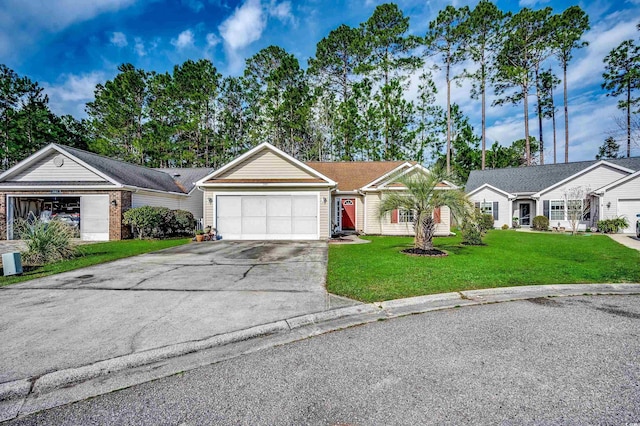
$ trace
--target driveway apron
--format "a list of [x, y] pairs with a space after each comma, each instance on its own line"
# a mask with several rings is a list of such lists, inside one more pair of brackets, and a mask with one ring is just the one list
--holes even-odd
[[0, 288], [0, 342], [0, 383], [38, 376], [48, 372], [85, 365], [119, 356], [213, 336], [291, 317], [350, 305], [356, 302], [330, 295], [325, 290], [327, 242], [220, 242], [196, 243], [69, 272], [16, 285]]

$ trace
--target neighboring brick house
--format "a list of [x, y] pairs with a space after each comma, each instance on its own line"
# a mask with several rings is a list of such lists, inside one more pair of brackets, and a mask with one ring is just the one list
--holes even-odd
[[13, 220], [31, 214], [44, 218], [57, 217], [68, 222], [78, 228], [80, 238], [84, 240], [118, 240], [130, 237], [130, 228], [122, 224], [122, 213], [130, 208], [146, 205], [160, 206], [191, 211], [197, 219], [201, 219], [203, 206], [202, 193], [195, 188], [195, 182], [211, 172], [210, 168], [190, 169], [152, 169], [123, 162], [78, 149], [56, 144], [50, 144], [0, 175], [0, 214], [6, 222], [6, 232], [0, 238], [13, 238]]

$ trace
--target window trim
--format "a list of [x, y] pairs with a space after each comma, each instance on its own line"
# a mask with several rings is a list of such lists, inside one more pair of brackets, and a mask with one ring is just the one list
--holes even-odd
[[413, 210], [409, 210], [400, 208], [399, 210], [398, 208], [398, 223], [414, 223], [415, 221], [415, 211]]
[[[567, 215], [566, 204], [565, 199], [549, 199], [549, 220], [552, 221], [558, 221], [558, 220], [562, 221], [566, 220]], [[560, 218], [556, 217], [552, 217], [554, 213], [559, 213], [562, 215]], [[561, 206], [561, 208], [553, 208], [554, 204], [558, 205], [557, 204], [558, 202]]]
[[[493, 203], [492, 201], [486, 202], [488, 201], [483, 201], [479, 203], [479, 208], [482, 214], [487, 214], [492, 216], [493, 217], [494, 216], [493, 207]], [[487, 206], [489, 207], [487, 209], [486, 205]]]

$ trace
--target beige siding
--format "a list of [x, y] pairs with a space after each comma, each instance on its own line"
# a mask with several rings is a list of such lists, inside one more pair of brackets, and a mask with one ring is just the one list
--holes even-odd
[[[372, 192], [366, 194], [366, 206], [367, 224], [365, 233], [369, 234], [392, 235], [414, 235], [413, 223], [391, 223], [391, 215], [387, 214], [381, 218], [378, 213], [381, 201], [381, 194]], [[446, 236], [450, 234], [451, 218], [450, 208], [446, 207], [441, 207], [441, 223], [436, 225], [436, 236]]]
[[[308, 192], [318, 193], [319, 199], [319, 222], [320, 230], [319, 239], [328, 239], [330, 235], [329, 224], [330, 226], [330, 204], [331, 202], [328, 188], [324, 189], [310, 189], [290, 187], [279, 187], [277, 188], [243, 188], [240, 190], [237, 188], [219, 188], [213, 189], [209, 188], [205, 189], [204, 196], [205, 203], [204, 214], [204, 226], [210, 225], [214, 227], [215, 221], [215, 205], [216, 195], [220, 195], [232, 193], [240, 195], [243, 193], [285, 193]], [[208, 199], [212, 199], [210, 204]]]
[[219, 178], [238, 179], [300, 179], [317, 178], [307, 172], [269, 150], [264, 150], [259, 152], [217, 177]]
[[[8, 180], [26, 182], [39, 181], [43, 182], [52, 181], [86, 181], [90, 182], [105, 181], [102, 177], [81, 165], [70, 158], [56, 152], [48, 155], [34, 163], [24, 170], [10, 178]], [[54, 164], [54, 158], [58, 156], [62, 157], [64, 163], [59, 167]]]
[[366, 226], [365, 233], [370, 234], [381, 234], [382, 230], [380, 220], [378, 213], [379, 208], [381, 199], [380, 193], [376, 192], [369, 192], [365, 194], [365, 200], [366, 208], [365, 212], [366, 216]]
[[[505, 195], [490, 188], [483, 188], [483, 189], [473, 194], [470, 199], [474, 204], [478, 202], [498, 202], [498, 220], [494, 220], [494, 228], [500, 228], [503, 224], [507, 224], [511, 228], [513, 215], [518, 216], [518, 214], [513, 213], [511, 210], [511, 203]], [[535, 211], [532, 203], [532, 213]]]
[[196, 190], [191, 193], [191, 196], [183, 196], [158, 193], [147, 191], [139, 191], [132, 194], [132, 207], [148, 206], [165, 207], [173, 210], [178, 209], [190, 211], [196, 219], [202, 218], [203, 203], [201, 191]]
[[356, 196], [356, 230], [362, 232], [364, 231], [364, 204], [363, 197], [361, 196]]

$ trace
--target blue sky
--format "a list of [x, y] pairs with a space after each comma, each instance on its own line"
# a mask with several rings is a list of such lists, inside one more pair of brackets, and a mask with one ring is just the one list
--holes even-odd
[[[119, 63], [128, 62], [146, 70], [166, 71], [188, 59], [209, 58], [224, 75], [236, 75], [242, 72], [244, 60], [263, 48], [275, 43], [296, 55], [303, 67], [315, 52], [316, 43], [334, 28], [343, 23], [354, 26], [366, 20], [379, 2], [371, 0], [340, 0], [329, 2], [313, 0], [3, 0], [0, 4], [0, 61], [19, 73], [39, 82], [46, 89], [52, 109], [59, 114], [68, 113], [80, 118], [85, 116], [84, 104], [92, 99], [95, 85], [115, 76]], [[578, 52], [570, 66], [569, 87], [571, 146], [570, 161], [592, 159], [603, 140], [616, 129], [616, 121], [621, 115], [614, 99], [606, 97], [600, 89], [603, 57], [623, 40], [639, 37], [635, 27], [640, 21], [640, 0], [602, 1], [521, 0], [497, 2], [501, 9], [514, 11], [524, 6], [535, 8], [550, 6], [557, 12], [577, 3], [590, 15], [592, 29], [584, 36], [591, 44]], [[523, 137], [522, 107], [494, 107], [488, 111], [488, 138], [505, 144]], [[431, 19], [447, 4], [473, 6], [477, 1], [404, 0], [396, 2], [410, 19], [412, 34], [423, 35]], [[479, 134], [480, 106], [470, 98], [468, 83], [463, 83], [461, 87], [453, 87], [453, 98], [470, 118]], [[439, 89], [438, 102], [443, 106], [445, 89], [442, 76], [436, 73], [435, 78]], [[563, 118], [560, 110], [558, 116], [558, 140], [563, 140]], [[545, 132], [546, 146], [551, 147], [551, 127], [549, 123]], [[537, 121], [532, 117], [532, 134], [537, 134]], [[558, 107], [562, 102], [560, 87], [556, 90]], [[632, 155], [640, 155], [640, 147], [635, 146]], [[552, 152], [548, 149], [546, 156], [548, 161]], [[413, 85], [408, 96], [416, 89]], [[558, 159], [564, 158], [559, 150]]]

